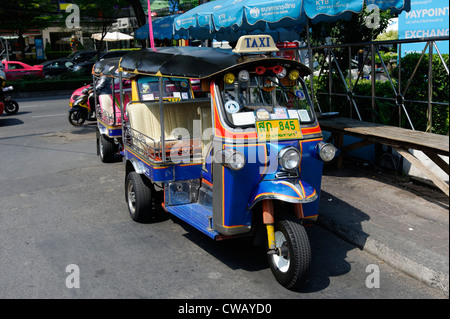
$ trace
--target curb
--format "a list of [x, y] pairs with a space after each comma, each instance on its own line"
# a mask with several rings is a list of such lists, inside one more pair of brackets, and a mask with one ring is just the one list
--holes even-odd
[[[374, 238], [377, 236], [372, 235], [368, 236], [367, 234], [353, 228], [349, 226], [338, 223], [327, 215], [320, 215], [316, 223], [325, 228], [346, 241], [356, 246], [360, 249], [382, 260], [392, 267], [408, 275], [433, 288], [439, 289], [448, 296], [449, 294], [449, 275], [438, 270], [429, 267], [420, 262], [411, 259], [401, 252], [389, 246]], [[442, 257], [432, 252], [427, 252], [425, 260], [434, 260], [440, 264]]]

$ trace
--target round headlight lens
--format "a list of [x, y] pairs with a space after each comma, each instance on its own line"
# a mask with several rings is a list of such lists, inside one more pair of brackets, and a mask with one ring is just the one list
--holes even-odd
[[284, 67], [280, 67], [280, 69], [278, 73], [276, 73], [276, 77], [280, 79], [284, 78], [285, 77], [287, 72], [285, 68]]
[[300, 160], [301, 158], [300, 153], [296, 148], [292, 147], [289, 147], [282, 149], [279, 154], [279, 163], [283, 169], [288, 170], [293, 170], [297, 168], [300, 164]]
[[244, 154], [238, 151], [231, 149], [225, 149], [227, 150], [222, 150], [218, 152], [214, 155], [215, 159], [216, 162], [221, 164], [233, 170], [238, 170], [242, 169], [245, 165], [246, 161]]
[[297, 69], [293, 69], [295, 70], [291, 70], [289, 73], [288, 78], [291, 80], [295, 80], [299, 77], [300, 73]]
[[235, 77], [233, 73], [228, 73], [226, 74], [225, 74], [224, 78], [224, 82], [227, 84], [233, 84], [235, 80]]
[[324, 162], [328, 162], [332, 160], [335, 157], [336, 153], [336, 148], [332, 144], [320, 142], [318, 145], [318, 150], [319, 156]]
[[232, 154], [232, 155], [228, 157], [228, 165], [231, 169], [235, 170], [239, 170], [243, 168], [245, 164], [245, 155], [237, 151]]
[[249, 80], [250, 76], [248, 71], [246, 70], [241, 70], [238, 75], [238, 78], [240, 82], [247, 82]]

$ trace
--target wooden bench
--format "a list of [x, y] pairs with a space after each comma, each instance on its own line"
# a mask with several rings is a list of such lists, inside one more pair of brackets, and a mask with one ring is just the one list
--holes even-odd
[[[438, 155], [449, 156], [449, 137], [447, 136], [429, 133], [373, 123], [338, 117], [339, 118], [319, 119], [319, 123], [322, 130], [331, 132], [336, 145], [342, 152], [338, 159], [338, 167], [342, 167], [343, 156], [346, 152], [375, 143], [379, 143], [393, 147], [407, 160], [425, 175], [439, 188], [447, 195], [449, 195], [449, 185], [407, 150], [409, 149], [420, 150], [425, 154], [438, 166], [449, 175], [449, 164]], [[362, 140], [349, 145], [343, 146], [344, 135], [354, 136]]]

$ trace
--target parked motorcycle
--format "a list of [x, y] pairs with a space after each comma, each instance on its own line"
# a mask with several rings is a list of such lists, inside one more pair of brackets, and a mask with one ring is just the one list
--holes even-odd
[[0, 92], [0, 103], [4, 104], [4, 109], [5, 113], [9, 115], [13, 115], [17, 113], [19, 109], [19, 105], [15, 100], [11, 99], [11, 95], [9, 94], [13, 89], [12, 85], [7, 87], [3, 88], [2, 92]]
[[[75, 126], [80, 126], [87, 120], [96, 120], [95, 113], [91, 107], [91, 105], [94, 106], [94, 89], [92, 84], [79, 89], [73, 93], [70, 102], [70, 107], [68, 117], [69, 123]], [[80, 94], [77, 93], [81, 90]]]

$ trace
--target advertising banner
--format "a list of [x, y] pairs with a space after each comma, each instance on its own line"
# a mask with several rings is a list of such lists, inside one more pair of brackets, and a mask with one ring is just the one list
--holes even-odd
[[[398, 39], [404, 39], [425, 38], [432, 37], [449, 36], [449, 2], [442, 0], [411, 0], [411, 11], [399, 14], [398, 23]], [[402, 54], [414, 52], [422, 52], [425, 46], [425, 42], [421, 43], [403, 44], [402, 47]], [[449, 41], [440, 41], [436, 43], [442, 54], [449, 53]]]

